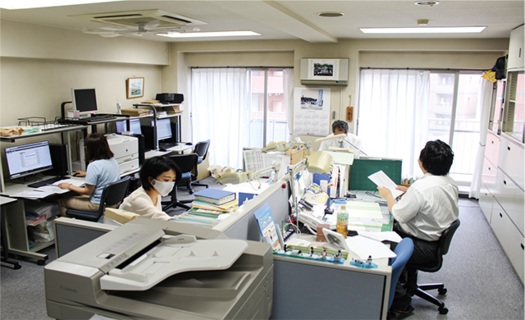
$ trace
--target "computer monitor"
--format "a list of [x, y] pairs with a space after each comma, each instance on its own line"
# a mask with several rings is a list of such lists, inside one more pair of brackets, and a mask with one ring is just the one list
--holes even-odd
[[96, 99], [95, 88], [71, 88], [72, 95], [72, 99], [73, 105], [75, 110], [79, 111], [82, 116], [87, 114], [94, 113], [97, 111], [97, 103]]
[[134, 119], [130, 120], [130, 127], [132, 127], [128, 130], [126, 121], [122, 121], [116, 122], [116, 125], [117, 133], [122, 133], [126, 131], [130, 131], [134, 134], [142, 134], [141, 128], [140, 121], [139, 119]]
[[[160, 119], [158, 120], [157, 121], [157, 140], [159, 141], [172, 138], [171, 124], [170, 119]], [[152, 127], [154, 124], [152, 120], [152, 122]]]
[[48, 140], [41, 142], [5, 148], [6, 157], [10, 179], [14, 179], [53, 169], [50, 149]]

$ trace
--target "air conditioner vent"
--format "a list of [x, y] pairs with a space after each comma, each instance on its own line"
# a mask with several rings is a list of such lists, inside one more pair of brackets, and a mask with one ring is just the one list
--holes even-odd
[[162, 28], [177, 27], [189, 25], [203, 25], [208, 23], [201, 21], [164, 11], [154, 9], [156, 10], [144, 10], [119, 12], [99, 13], [78, 15], [68, 16], [70, 17], [97, 22], [106, 23], [118, 26], [135, 28], [140, 24], [155, 23], [155, 28]]

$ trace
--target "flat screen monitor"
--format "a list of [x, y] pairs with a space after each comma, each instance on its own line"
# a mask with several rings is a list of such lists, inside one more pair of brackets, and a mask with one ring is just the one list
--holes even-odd
[[26, 176], [53, 169], [50, 149], [48, 140], [41, 142], [5, 148], [6, 157], [10, 179], [13, 179]]
[[134, 134], [142, 134], [141, 128], [140, 121], [139, 119], [132, 119], [131, 121], [130, 119], [130, 124], [131, 128], [128, 130], [126, 121], [122, 121], [116, 122], [116, 125], [117, 133], [122, 133], [126, 131], [130, 131]]
[[[157, 139], [158, 141], [172, 138], [171, 123], [169, 119], [160, 119], [158, 120], [157, 121]], [[152, 120], [152, 125], [153, 127], [154, 123]]]
[[96, 99], [95, 88], [72, 88], [72, 99], [73, 105], [75, 110], [79, 111], [81, 113], [93, 113], [97, 111], [97, 103]]

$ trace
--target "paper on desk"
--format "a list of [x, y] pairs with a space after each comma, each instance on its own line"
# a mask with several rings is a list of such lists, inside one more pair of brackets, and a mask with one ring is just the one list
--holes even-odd
[[39, 191], [46, 192], [53, 194], [61, 194], [69, 192], [71, 190], [65, 189], [63, 189], [57, 186], [53, 185], [46, 185], [48, 186], [43, 186], [35, 189], [35, 191]]
[[381, 170], [369, 176], [368, 178], [378, 186], [387, 188], [391, 191], [394, 198], [396, 198], [404, 193], [400, 190], [396, 190], [397, 185]]
[[44, 198], [52, 194], [53, 194], [53, 192], [35, 191], [28, 191], [26, 190], [9, 196], [17, 198], [35, 199], [39, 199]]
[[396, 257], [397, 255], [381, 242], [358, 235], [356, 236], [347, 238], [346, 240], [347, 244], [351, 251], [358, 255], [360, 259], [365, 260], [370, 256], [374, 259], [387, 258]]
[[388, 241], [398, 243], [403, 239], [394, 231], [382, 232], [359, 231], [358, 231], [358, 234], [365, 237], [375, 240], [380, 241]]
[[69, 183], [74, 185], [78, 187], [82, 187], [84, 184], [84, 180], [82, 179], [62, 179], [64, 180], [60, 180], [52, 184], [56, 186], [57, 186], [61, 183]]

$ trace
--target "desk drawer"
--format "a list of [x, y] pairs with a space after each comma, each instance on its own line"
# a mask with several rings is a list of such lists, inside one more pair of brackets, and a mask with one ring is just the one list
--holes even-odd
[[485, 157], [487, 158], [496, 166], [498, 165], [498, 161], [500, 148], [500, 138], [494, 134], [490, 132], [487, 135], [486, 145], [485, 152]]

